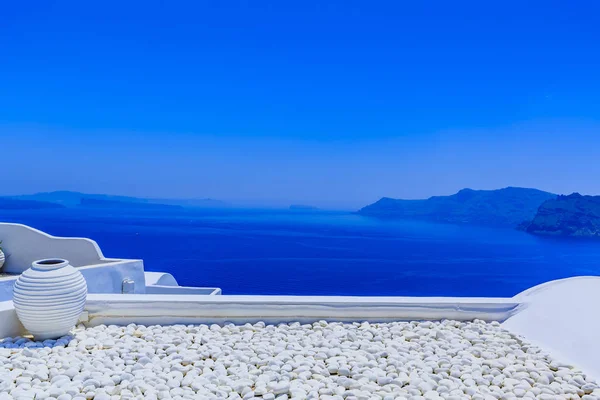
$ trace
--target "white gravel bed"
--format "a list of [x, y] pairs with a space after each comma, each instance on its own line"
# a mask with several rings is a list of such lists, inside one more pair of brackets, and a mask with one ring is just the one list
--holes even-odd
[[600, 391], [595, 383], [578, 370], [550, 358], [543, 352], [502, 329], [498, 323], [446, 321], [439, 322], [351, 323], [330, 323], [266, 325], [262, 323], [238, 325], [110, 326], [76, 329], [73, 337], [65, 337], [55, 341], [35, 342], [20, 337], [0, 339], [0, 400], [9, 399], [156, 399], [344, 399], [348, 400], [395, 399], [511, 399], [515, 398], [546, 399], [600, 399]]

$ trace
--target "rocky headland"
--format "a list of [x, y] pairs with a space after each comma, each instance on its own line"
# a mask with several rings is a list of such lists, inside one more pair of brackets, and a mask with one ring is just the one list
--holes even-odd
[[578, 193], [574, 193], [566, 196], [560, 195], [553, 199], [548, 200], [541, 204], [534, 218], [530, 221], [522, 224], [519, 228], [533, 234], [559, 236], [582, 237], [589, 237], [600, 238], [600, 196], [585, 196]]

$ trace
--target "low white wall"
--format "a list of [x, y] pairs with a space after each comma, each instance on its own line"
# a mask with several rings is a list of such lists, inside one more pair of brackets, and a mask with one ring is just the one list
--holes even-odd
[[[494, 298], [430, 298], [319, 296], [218, 296], [196, 295], [155, 295], [89, 294], [82, 320], [87, 326], [96, 326], [102, 324], [126, 325], [132, 323], [150, 325], [217, 323], [231, 322], [240, 323], [263, 321], [267, 323], [276, 323], [298, 321], [305, 323], [321, 320], [336, 321], [365, 321], [436, 320], [444, 319], [501, 321], [505, 320], [518, 310], [518, 304], [510, 299]], [[25, 330], [18, 321], [11, 301], [0, 302], [0, 337], [23, 335]]]
[[[146, 289], [143, 261], [139, 260], [118, 260], [102, 264], [86, 266], [78, 268], [86, 280], [89, 293], [114, 293], [118, 294], [122, 293], [122, 283], [124, 279], [130, 279], [134, 281], [134, 294], [144, 294]], [[0, 278], [0, 301], [7, 301], [12, 299], [13, 286], [17, 276]]]
[[465, 320], [480, 319], [490, 321], [504, 321], [517, 310], [518, 304], [511, 299], [491, 298], [439, 298], [381, 297], [315, 296], [231, 296], [153, 295], [148, 294], [143, 296], [121, 295], [89, 295], [86, 307], [90, 325], [107, 324], [125, 325], [131, 323], [150, 325], [155, 324], [179, 324], [232, 322], [239, 323], [263, 321], [273, 323], [296, 321], [311, 322], [319, 320], [354, 321], [429, 320], [450, 319]]
[[48, 258], [61, 258], [69, 260], [70, 264], [76, 267], [87, 265], [108, 263], [115, 260], [105, 258], [95, 241], [84, 238], [69, 238], [55, 237], [25, 225], [9, 223], [0, 223], [0, 238], [6, 257], [5, 263], [2, 272], [16, 274], [21, 273], [30, 267], [33, 261]]

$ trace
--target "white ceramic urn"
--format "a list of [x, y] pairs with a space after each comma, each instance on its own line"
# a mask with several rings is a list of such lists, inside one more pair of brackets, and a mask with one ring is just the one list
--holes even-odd
[[54, 339], [69, 334], [70, 330], [76, 325], [85, 305], [87, 294], [87, 286], [84, 276], [65, 259], [46, 259], [33, 262], [32, 267], [22, 273], [15, 282], [13, 294], [13, 301], [17, 316], [27, 330], [38, 340]]
[[0, 248], [0, 270], [1, 270], [5, 262], [5, 256], [2, 250]]

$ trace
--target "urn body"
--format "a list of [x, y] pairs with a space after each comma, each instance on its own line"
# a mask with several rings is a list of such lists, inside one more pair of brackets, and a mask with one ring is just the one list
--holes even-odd
[[60, 259], [47, 259], [34, 262], [31, 268], [23, 272], [15, 282], [13, 293], [13, 302], [18, 317], [24, 326], [37, 340], [54, 339], [68, 334], [78, 321], [85, 305], [87, 294], [87, 285], [84, 276], [66, 260]]

